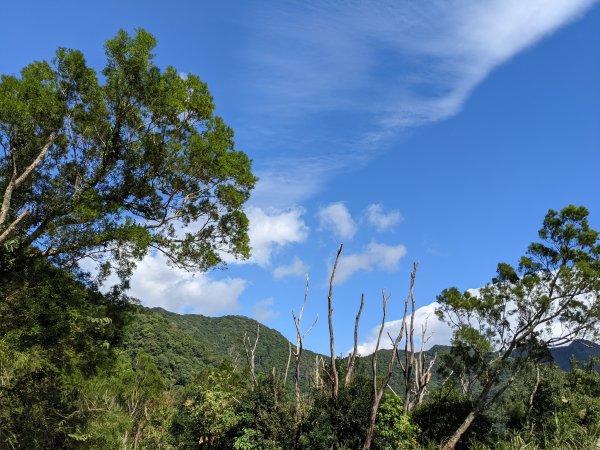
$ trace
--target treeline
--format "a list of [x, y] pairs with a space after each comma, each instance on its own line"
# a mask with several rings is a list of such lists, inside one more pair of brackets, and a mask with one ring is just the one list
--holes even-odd
[[[349, 383], [340, 382], [336, 398], [332, 394], [329, 362], [321, 369], [322, 383], [302, 389], [298, 402], [291, 372], [284, 384], [284, 370], [259, 371], [254, 384], [247, 361], [223, 359], [217, 366], [214, 360], [183, 385], [176, 385], [165, 370], [159, 370], [160, 361], [142, 351], [124, 347], [120, 340], [135, 323], [135, 307], [120, 291], [102, 295], [86, 280], [44, 264], [23, 271], [2, 286], [0, 357], [0, 448], [165, 449], [219, 448], [226, 449], [343, 449], [362, 448], [373, 402], [373, 386], [365, 358]], [[456, 448], [522, 448], [526, 443], [532, 448], [592, 449], [600, 433], [600, 376], [592, 364], [576, 364], [568, 373], [547, 362], [526, 358], [525, 367], [493, 406], [480, 413]], [[379, 406], [372, 448], [383, 449], [436, 448], [453, 433], [473, 407], [480, 387], [466, 387], [459, 377], [449, 376], [442, 384], [430, 390], [425, 400], [405, 415], [403, 397], [387, 389]], [[338, 359], [339, 378], [345, 380], [348, 359]], [[441, 356], [441, 372], [451, 370], [447, 354]]]

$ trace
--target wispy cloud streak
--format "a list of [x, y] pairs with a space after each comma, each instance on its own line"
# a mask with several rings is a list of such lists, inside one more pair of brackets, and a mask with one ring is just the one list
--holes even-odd
[[[458, 113], [475, 88], [497, 67], [581, 16], [595, 4], [598, 0], [493, 0], [482, 2], [467, 0], [437, 0], [422, 2], [392, 0], [369, 2], [355, 1], [312, 1], [287, 4], [285, 8], [274, 5], [257, 9], [253, 22], [257, 26], [245, 52], [250, 64], [249, 80], [258, 99], [252, 103], [253, 113], [269, 115], [269, 126], [289, 135], [311, 136], [312, 144], [285, 147], [287, 157], [267, 171], [262, 194], [273, 184], [281, 185], [287, 169], [294, 166], [294, 174], [304, 173], [300, 168], [305, 165], [313, 180], [318, 180], [311, 189], [306, 183], [287, 186], [295, 200], [301, 201], [317, 192], [329, 176], [346, 169], [348, 160], [355, 164], [368, 159], [383, 144], [403, 130], [446, 119]], [[288, 157], [297, 164], [287, 166]], [[326, 153], [330, 158], [318, 158]]]
[[262, 68], [257, 81], [270, 107], [280, 107], [285, 114], [295, 116], [312, 112], [357, 110], [383, 116], [377, 122], [383, 129], [420, 125], [445, 118], [456, 113], [474, 88], [497, 66], [580, 16], [594, 4], [597, 0], [497, 0], [482, 2], [462, 0], [445, 1], [440, 0], [425, 2], [401, 1], [363, 2], [304, 2], [293, 8], [269, 14], [268, 24], [264, 22], [258, 38], [260, 53], [252, 53]]

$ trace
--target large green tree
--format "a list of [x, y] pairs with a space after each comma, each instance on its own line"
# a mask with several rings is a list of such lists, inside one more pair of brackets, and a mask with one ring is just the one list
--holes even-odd
[[192, 270], [203, 270], [221, 263], [224, 252], [241, 258], [249, 256], [248, 221], [242, 209], [256, 180], [251, 171], [251, 163], [245, 153], [235, 150], [232, 130], [214, 112], [214, 104], [206, 85], [195, 75], [182, 76], [173, 66], [162, 70], [154, 64], [152, 51], [156, 44], [154, 37], [142, 29], [131, 36], [123, 30], [106, 43], [106, 65], [100, 73], [89, 67], [80, 51], [60, 48], [52, 62], [35, 62], [22, 69], [20, 76], [2, 75], [0, 85], [0, 267], [6, 272], [16, 262], [32, 258], [49, 258], [62, 265], [74, 265], [83, 258], [90, 257], [100, 262], [105, 272], [115, 267], [125, 279], [135, 263], [152, 249], [163, 253], [172, 264]]
[[453, 354], [455, 361], [462, 361], [467, 374], [478, 381], [471, 386], [474, 406], [443, 448], [452, 449], [474, 420], [499, 398], [523, 364], [525, 357], [531, 360], [550, 346], [563, 344], [578, 338], [593, 338], [598, 335], [598, 325], [600, 321], [600, 252], [599, 233], [589, 227], [587, 208], [570, 205], [559, 212], [550, 209], [539, 232], [540, 241], [532, 243], [516, 268], [506, 263], [499, 264], [497, 274], [488, 285], [476, 292], [461, 292], [455, 288], [444, 290], [438, 298], [440, 306], [437, 313], [455, 329]]

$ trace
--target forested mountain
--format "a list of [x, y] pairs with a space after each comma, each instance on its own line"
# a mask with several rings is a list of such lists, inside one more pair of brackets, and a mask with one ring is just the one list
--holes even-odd
[[[124, 346], [134, 358], [141, 350], [153, 357], [155, 363], [164, 376], [175, 386], [182, 386], [190, 382], [200, 370], [210, 367], [216, 367], [224, 360], [230, 360], [239, 368], [244, 368], [247, 364], [247, 356], [243, 338], [248, 335], [253, 345], [259, 324], [256, 320], [243, 316], [208, 317], [203, 315], [189, 314], [182, 315], [159, 308], [151, 308], [139, 307], [126, 331], [124, 342]], [[289, 355], [289, 341], [278, 331], [261, 324], [255, 356], [256, 369], [257, 373], [269, 373], [275, 368], [277, 373], [284, 375]], [[571, 370], [571, 357], [581, 362], [587, 362], [591, 356], [600, 357], [600, 345], [585, 341], [575, 341], [568, 345], [550, 349], [550, 354], [560, 368], [566, 371]], [[309, 350], [304, 350], [302, 357], [302, 388], [308, 388], [314, 380], [315, 357], [320, 356], [327, 362], [329, 356], [318, 354]], [[359, 358], [357, 366], [357, 374], [369, 377], [371, 372], [371, 357], [367, 355]], [[381, 350], [378, 371], [381, 375], [386, 370], [391, 354], [391, 350]], [[449, 346], [435, 345], [426, 352], [426, 361], [449, 350]], [[391, 387], [395, 390], [403, 387], [400, 370], [396, 368], [390, 382]], [[442, 380], [434, 367], [432, 385], [436, 385]], [[294, 363], [292, 357], [288, 377], [292, 379]], [[404, 359], [404, 352], [400, 350], [400, 360]]]
[[[577, 340], [566, 346], [551, 348], [550, 352], [554, 360], [559, 367], [566, 371], [570, 371], [572, 366], [571, 362], [572, 358], [583, 363], [589, 361], [591, 357], [595, 357], [600, 358], [600, 345], [586, 340]], [[596, 369], [600, 372], [600, 365], [596, 365]]]
[[[229, 360], [239, 368], [247, 366], [247, 359], [244, 336], [248, 337], [253, 346], [259, 329], [259, 337], [255, 353], [256, 373], [272, 372], [274, 366], [278, 374], [285, 374], [289, 353], [288, 340], [279, 332], [263, 325], [252, 319], [242, 316], [207, 317], [193, 314], [181, 315], [158, 308], [148, 308], [140, 307], [127, 329], [124, 344], [132, 356], [142, 350], [153, 357], [158, 368], [175, 385], [186, 385], [201, 369], [218, 366], [223, 360]], [[316, 353], [305, 350], [302, 355], [302, 366], [314, 369]], [[302, 370], [303, 385], [307, 387], [311, 370]], [[290, 364], [288, 377], [292, 379], [293, 359]]]

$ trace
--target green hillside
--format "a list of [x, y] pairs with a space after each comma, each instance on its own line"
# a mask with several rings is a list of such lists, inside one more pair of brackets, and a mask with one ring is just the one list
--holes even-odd
[[[208, 367], [215, 367], [226, 358], [239, 367], [247, 367], [247, 358], [243, 342], [245, 334], [254, 342], [258, 324], [256, 320], [241, 316], [210, 317], [192, 314], [182, 315], [159, 308], [148, 308], [140, 307], [127, 329], [123, 345], [133, 357], [141, 351], [151, 355], [162, 374], [175, 386], [187, 384], [200, 371]], [[274, 368], [280, 374], [284, 374], [289, 354], [288, 340], [278, 331], [261, 324], [259, 339], [255, 355], [256, 373], [270, 373]], [[313, 375], [317, 353], [304, 349], [302, 357], [301, 385], [305, 388], [315, 381]], [[357, 359], [357, 373], [370, 378], [371, 368], [371, 356], [365, 356]], [[381, 350], [378, 371], [381, 375], [386, 371], [391, 354], [391, 350]], [[391, 383], [393, 390], [402, 388], [400, 369], [396, 365]], [[435, 346], [427, 352], [428, 358], [432, 358], [435, 353], [447, 350], [445, 346]], [[292, 358], [288, 378], [292, 380], [294, 363]], [[340, 371], [345, 370], [345, 363], [340, 363]], [[328, 362], [330, 356], [320, 355]]]
[[[200, 315], [182, 315], [170, 312], [160, 308], [146, 308], [140, 307], [127, 329], [123, 345], [133, 356], [141, 350], [151, 355], [162, 373], [174, 385], [184, 385], [192, 379], [197, 372], [210, 366], [215, 367], [225, 359], [231, 360], [237, 367], [245, 367], [247, 363], [246, 351], [243, 343], [245, 335], [249, 336], [253, 344], [257, 332], [258, 322], [247, 317], [239, 316], [208, 317]], [[259, 338], [255, 354], [256, 373], [264, 373], [272, 371], [274, 366], [277, 373], [284, 374], [289, 354], [288, 340], [279, 332], [261, 324]], [[314, 370], [316, 353], [304, 349], [302, 357], [302, 385], [308, 387], [310, 375]], [[292, 358], [288, 379], [292, 380], [293, 362]]]
[[[254, 342], [258, 324], [256, 320], [242, 316], [209, 317], [201, 315], [189, 314], [183, 315], [167, 311], [161, 308], [151, 308], [139, 307], [127, 329], [123, 345], [133, 357], [141, 351], [151, 355], [162, 374], [175, 386], [182, 386], [191, 381], [198, 372], [209, 367], [217, 367], [224, 359], [231, 360], [237, 367], [244, 368], [248, 365], [243, 339], [245, 334]], [[256, 373], [268, 373], [275, 369], [278, 374], [284, 374], [288, 358], [288, 340], [278, 331], [261, 324], [259, 339], [255, 355]], [[600, 345], [582, 342], [573, 342], [568, 346], [551, 349], [551, 353], [557, 364], [564, 370], [570, 370], [570, 358], [575, 357], [578, 361], [587, 362], [590, 356], [600, 356]], [[313, 375], [317, 353], [304, 349], [302, 357], [302, 387], [307, 389], [314, 381]], [[371, 356], [365, 356], [358, 359], [356, 373], [370, 378], [371, 370]], [[377, 370], [381, 376], [385, 371], [391, 355], [391, 350], [381, 350]], [[396, 365], [390, 384], [394, 390], [403, 388], [400, 369]], [[437, 353], [448, 351], [449, 347], [437, 345], [426, 351], [426, 359], [430, 360]], [[434, 369], [432, 385], [437, 385], [441, 381]], [[292, 359], [287, 380], [292, 380], [294, 363]], [[341, 363], [340, 370], [345, 370], [345, 364]], [[330, 356], [320, 355], [327, 361]], [[399, 357], [403, 358], [402, 350]]]

